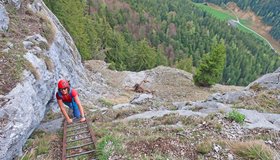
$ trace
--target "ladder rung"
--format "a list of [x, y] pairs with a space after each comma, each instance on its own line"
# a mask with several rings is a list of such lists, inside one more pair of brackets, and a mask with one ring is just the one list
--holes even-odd
[[83, 145], [75, 146], [67, 148], [65, 149], [68, 150], [73, 149], [80, 148], [84, 146], [86, 146], [94, 143], [92, 142], [84, 144]]
[[83, 124], [87, 123], [86, 122], [86, 121], [82, 122], [79, 122], [67, 125], [67, 127], [72, 127], [77, 126]]
[[71, 129], [74, 128], [88, 126], [85, 124], [80, 124], [72, 127], [68, 127], [67, 129]]
[[68, 132], [76, 131], [77, 130], [87, 128], [87, 126], [82, 126], [84, 127], [80, 127], [67, 131]]
[[68, 141], [65, 143], [69, 143], [81, 140], [91, 138], [91, 136], [87, 136], [89, 137], [85, 137], [78, 139]]
[[78, 154], [75, 154], [71, 155], [65, 157], [68, 158], [69, 158], [78, 156], [91, 153], [94, 152], [95, 152], [95, 150], [91, 150], [91, 151], [82, 152]]
[[81, 132], [74, 134], [69, 135], [66, 137], [69, 137], [81, 134], [90, 132], [88, 130], [86, 131]]

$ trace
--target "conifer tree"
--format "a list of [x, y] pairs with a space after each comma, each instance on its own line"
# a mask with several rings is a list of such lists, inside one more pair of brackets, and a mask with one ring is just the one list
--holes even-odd
[[88, 35], [86, 32], [86, 26], [88, 21], [87, 21], [85, 15], [84, 17], [85, 2], [78, 1], [74, 0], [55, 0], [57, 1], [48, 2], [51, 6], [53, 10], [53, 11], [63, 24], [64, 26], [71, 35], [72, 36], [79, 51], [80, 52], [83, 59], [91, 59], [92, 57], [90, 50], [89, 42], [90, 40]]
[[180, 60], [175, 63], [176, 68], [178, 68], [186, 71], [192, 73], [193, 66], [192, 63], [192, 56], [188, 57], [187, 57]]
[[226, 51], [224, 43], [222, 42], [222, 43], [213, 45], [210, 53], [203, 56], [199, 66], [196, 70], [196, 72], [194, 76], [194, 81], [196, 85], [201, 86], [209, 87], [214, 84], [220, 81], [221, 80], [224, 67], [226, 58]]
[[157, 54], [157, 53], [155, 49], [149, 46], [148, 42], [144, 39], [145, 40], [142, 40], [138, 43], [134, 45], [134, 54], [132, 60], [131, 67], [130, 65], [130, 70], [137, 71], [139, 71], [154, 68], [157, 62], [156, 58]]

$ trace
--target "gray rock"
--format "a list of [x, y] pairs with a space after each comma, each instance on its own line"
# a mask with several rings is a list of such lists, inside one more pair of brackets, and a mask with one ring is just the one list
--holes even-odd
[[204, 113], [214, 113], [220, 111], [220, 110], [227, 111], [230, 109], [230, 105], [225, 104], [214, 101], [206, 101], [202, 102], [194, 102], [189, 106], [183, 107], [183, 109], [199, 110], [199, 112]]
[[10, 49], [12, 49], [14, 45], [10, 42], [7, 42], [6, 47], [8, 48], [3, 49], [2, 52], [7, 53], [8, 53]]
[[10, 42], [7, 42], [7, 47], [11, 49], [13, 48], [14, 44]]
[[147, 119], [155, 117], [161, 117], [165, 115], [175, 113], [175, 114], [178, 113], [179, 115], [186, 116], [198, 116], [203, 117], [207, 116], [207, 114], [196, 112], [184, 110], [168, 111], [170, 110], [161, 110], [157, 111], [149, 111], [138, 114], [133, 115], [128, 117], [122, 120], [127, 121], [137, 119]]
[[111, 108], [116, 109], [123, 109], [132, 108], [136, 106], [129, 103], [124, 103], [126, 104], [121, 104], [115, 105]]
[[14, 5], [16, 8], [17, 9], [19, 9], [21, 6], [21, 0], [8, 0], [10, 4]]
[[61, 129], [63, 122], [64, 118], [58, 118], [60, 119], [56, 119], [49, 122], [43, 123], [39, 125], [38, 130], [41, 130], [48, 133], [54, 133], [58, 131], [60, 129]]
[[35, 0], [32, 4], [28, 6], [28, 7], [32, 9], [32, 11], [36, 13], [36, 12], [40, 12], [42, 10], [43, 6], [41, 2], [37, 0]]
[[214, 144], [213, 149], [216, 153], [219, 153], [222, 148], [222, 147], [216, 144]]
[[146, 75], [145, 71], [141, 71], [143, 72], [127, 72], [130, 73], [126, 75], [128, 76], [124, 79], [123, 85], [126, 86], [133, 86], [137, 83], [139, 83], [147, 77], [147, 73]]
[[234, 160], [234, 159], [233, 155], [229, 153], [228, 156], [228, 160]]
[[26, 37], [25, 40], [25, 41], [29, 41], [34, 43], [35, 44], [39, 44], [41, 42], [48, 43], [46, 39], [46, 38], [43, 37], [39, 34], [34, 34], [36, 35]]
[[260, 85], [260, 86], [265, 88], [268, 89], [280, 89], [280, 82], [279, 67], [275, 72], [263, 75], [261, 78], [259, 78], [255, 81], [249, 84], [246, 88], [247, 89], [251, 88], [254, 85]]
[[204, 117], [208, 115], [204, 113], [190, 111], [186, 110], [175, 110], [177, 111], [172, 111], [172, 113], [178, 113], [180, 115], [189, 117], [187, 116], [197, 116]]
[[280, 118], [279, 118], [272, 123], [279, 128], [280, 128]]
[[141, 94], [136, 96], [131, 100], [131, 102], [129, 103], [134, 104], [139, 104], [139, 105], [144, 103], [148, 101], [152, 98], [153, 98], [153, 95], [151, 94]]
[[[277, 130], [277, 131], [280, 130], [280, 127], [277, 125], [273, 124], [273, 121], [269, 121], [268, 117], [267, 119], [268, 114], [264, 113], [261, 113], [257, 111], [252, 110], [240, 109], [238, 111], [243, 114], [244, 114], [246, 118], [246, 122], [247, 122], [245, 126], [247, 128], [251, 128], [249, 129], [256, 128], [265, 128]], [[278, 114], [269, 114], [269, 115], [275, 117], [273, 118], [278, 117], [277, 119], [280, 119], [280, 115]]]
[[280, 66], [279, 69], [278, 67], [276, 71], [273, 72], [276, 73], [280, 73]]
[[9, 50], [11, 49], [7, 48], [5, 49], [3, 49], [2, 52], [7, 53], [9, 53]]
[[252, 97], [254, 95], [253, 92], [249, 91], [236, 91], [232, 92], [229, 92], [224, 94], [218, 93], [211, 95], [208, 99], [208, 101], [216, 101], [222, 103], [230, 104], [235, 103], [242, 101], [242, 98], [247, 97]]
[[28, 50], [32, 49], [33, 45], [34, 46], [33, 42], [29, 41], [23, 41], [24, 48]]
[[0, 3], [0, 31], [7, 31], [8, 29], [9, 22], [9, 18], [7, 14], [7, 12], [4, 6]]
[[178, 109], [182, 109], [183, 108], [188, 104], [190, 103], [186, 102], [173, 102], [172, 104]]
[[162, 110], [164, 111], [149, 111], [142, 113], [133, 115], [128, 117], [122, 120], [127, 121], [137, 119], [148, 119], [154, 117], [161, 117], [167, 114], [169, 114], [173, 112], [166, 110]]

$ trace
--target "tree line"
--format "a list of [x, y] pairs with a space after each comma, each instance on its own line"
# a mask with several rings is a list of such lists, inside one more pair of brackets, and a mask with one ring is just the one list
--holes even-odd
[[152, 68], [159, 65], [167, 65], [167, 60], [161, 51], [156, 48], [149, 45], [146, 39], [138, 41], [126, 38], [125, 34], [118, 31], [113, 28], [108, 21], [109, 17], [109, 13], [105, 5], [101, 4], [100, 5], [96, 13], [92, 13], [91, 10], [92, 1], [63, 0], [45, 0], [46, 5], [50, 8], [71, 35], [81, 55], [83, 60], [96, 59], [102, 59], [109, 63], [111, 69], [124, 70], [139, 71]]
[[216, 19], [209, 14], [193, 5], [192, 1], [180, 0], [171, 1], [167, 0], [127, 0], [119, 1], [118, 7], [107, 4], [100, 0], [77, 1], [75, 0], [44, 0], [48, 7], [53, 11], [63, 24], [73, 38], [84, 60], [89, 59], [103, 59], [111, 64], [111, 69], [138, 71], [152, 68], [159, 65], [168, 65], [183, 69], [192, 73], [194, 68], [199, 68], [204, 56], [208, 55], [212, 51], [211, 47], [218, 42], [223, 41], [225, 46], [226, 55], [226, 59], [221, 76], [222, 78], [221, 83], [234, 85], [246, 85], [261, 75], [273, 71], [280, 66], [280, 59], [265, 43], [257, 39], [251, 34], [242, 32], [234, 28], [229, 27], [225, 22]]

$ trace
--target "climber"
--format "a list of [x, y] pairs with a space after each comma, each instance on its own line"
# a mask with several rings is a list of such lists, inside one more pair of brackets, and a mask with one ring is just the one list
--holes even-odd
[[86, 120], [85, 117], [84, 110], [78, 97], [78, 94], [76, 90], [70, 87], [70, 83], [68, 81], [64, 80], [60, 80], [58, 83], [58, 91], [56, 94], [57, 101], [61, 111], [65, 118], [68, 123], [72, 123], [73, 121], [69, 116], [67, 113], [65, 108], [63, 104], [67, 105], [69, 108], [73, 110], [73, 114], [74, 118], [76, 118], [80, 119], [80, 122], [84, 122]]

